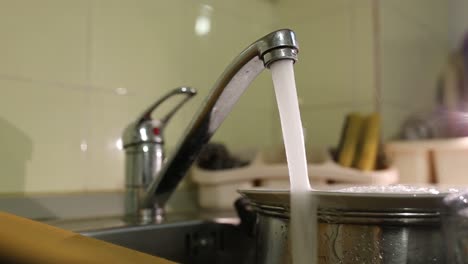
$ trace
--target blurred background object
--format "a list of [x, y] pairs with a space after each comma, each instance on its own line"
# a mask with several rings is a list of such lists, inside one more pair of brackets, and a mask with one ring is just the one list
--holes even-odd
[[429, 113], [423, 114], [418, 114], [410, 117], [403, 123], [399, 138], [407, 140], [439, 138], [448, 138], [468, 136], [468, 32], [459, 48], [454, 51], [448, 58], [446, 65], [443, 69], [437, 82], [435, 98], [435, 106]]
[[468, 157], [468, 147], [467, 143], [468, 129], [468, 31], [458, 47], [450, 54], [437, 82], [434, 107], [426, 113], [412, 115], [403, 122], [398, 139], [403, 141], [388, 143], [388, 153], [392, 158], [395, 165], [400, 170], [400, 182], [409, 183], [468, 184], [468, 177], [465, 176], [468, 171], [467, 161]]

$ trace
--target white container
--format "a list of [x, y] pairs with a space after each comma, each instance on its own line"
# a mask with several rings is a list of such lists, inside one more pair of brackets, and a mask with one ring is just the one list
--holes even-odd
[[386, 154], [391, 160], [394, 167], [398, 169], [399, 177], [399, 183], [407, 184], [426, 183], [431, 183], [432, 167], [430, 156], [430, 145], [426, 142], [393, 142], [386, 145]]
[[[199, 203], [202, 208], [215, 209], [228, 209], [232, 208], [234, 200], [239, 197], [237, 190], [252, 187], [254, 186], [254, 182], [258, 182], [260, 186], [272, 188], [289, 188], [289, 176], [287, 164], [284, 162], [278, 162], [272, 163], [266, 159], [264, 153], [259, 152], [249, 166], [232, 169], [212, 171], [194, 167], [192, 177], [194, 181], [199, 184]], [[393, 184], [398, 182], [398, 175], [397, 170], [392, 168], [379, 171], [365, 172], [350, 168], [344, 168], [336, 164], [330, 160], [326, 160], [319, 164], [308, 164], [309, 177], [313, 186], [325, 185], [330, 182], [344, 184], [373, 184], [384, 185]]]
[[200, 207], [207, 209], [232, 209], [234, 201], [241, 196], [236, 190], [241, 189], [254, 187], [254, 182], [256, 178], [256, 171], [252, 165], [249, 166], [238, 168], [222, 170], [207, 170], [199, 168], [195, 166], [192, 171], [192, 180], [199, 185], [198, 200]]
[[[308, 167], [309, 178], [312, 186], [318, 186], [330, 184], [367, 184], [386, 185], [398, 183], [398, 173], [396, 169], [392, 168], [376, 171], [362, 171], [351, 168], [344, 168], [332, 161], [327, 161], [321, 164], [309, 164]], [[286, 164], [272, 167], [275, 167], [274, 171], [270, 170], [270, 173], [261, 178], [260, 186], [272, 188], [289, 188], [288, 168]]]
[[451, 139], [437, 145], [433, 149], [436, 175], [438, 183], [449, 185], [468, 185], [468, 138], [459, 138], [457, 139]]
[[386, 149], [388, 156], [392, 158], [393, 164], [399, 171], [401, 183], [435, 183], [445, 185], [468, 185], [468, 137], [463, 138], [413, 141], [405, 142], [407, 141], [392, 142], [387, 144]]
[[240, 197], [240, 196], [237, 190], [242, 189], [248, 189], [253, 187], [253, 181], [241, 181], [237, 182], [220, 184], [201, 184], [199, 190], [199, 195], [198, 200], [199, 204], [202, 208], [211, 209], [218, 209], [222, 210], [229, 209], [233, 208], [233, 204], [236, 199]]

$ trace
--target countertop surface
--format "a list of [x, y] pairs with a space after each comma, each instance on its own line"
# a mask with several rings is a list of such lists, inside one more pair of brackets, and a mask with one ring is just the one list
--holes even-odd
[[201, 210], [192, 212], [174, 213], [167, 214], [162, 221], [155, 221], [143, 223], [136, 221], [125, 219], [121, 216], [100, 217], [96, 217], [69, 219], [57, 219], [42, 221], [45, 223], [60, 228], [76, 232], [81, 232], [93, 230], [116, 228], [131, 226], [162, 224], [168, 224], [186, 221], [208, 221], [220, 223], [235, 224], [239, 224], [240, 220], [234, 211], [223, 211]]

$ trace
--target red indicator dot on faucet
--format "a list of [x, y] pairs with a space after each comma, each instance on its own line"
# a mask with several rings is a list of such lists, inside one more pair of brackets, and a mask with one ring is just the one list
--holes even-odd
[[160, 129], [158, 127], [154, 127], [156, 128], [153, 128], [153, 134], [157, 136], [160, 135]]

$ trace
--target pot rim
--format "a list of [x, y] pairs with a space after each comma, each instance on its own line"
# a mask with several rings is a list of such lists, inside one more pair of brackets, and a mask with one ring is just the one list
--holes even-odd
[[[315, 199], [317, 203], [319, 214], [340, 214], [377, 215], [388, 216], [394, 214], [401, 216], [408, 217], [418, 215], [422, 216], [427, 215], [435, 216], [440, 214], [443, 209], [443, 199], [449, 192], [441, 192], [437, 194], [421, 193], [358, 193], [342, 192], [334, 190], [314, 190], [303, 194], [309, 197], [308, 199]], [[255, 207], [264, 211], [280, 212], [288, 214], [290, 207], [289, 203], [290, 199], [288, 189], [276, 189], [254, 188], [249, 189], [239, 190], [239, 193], [250, 201]]]

